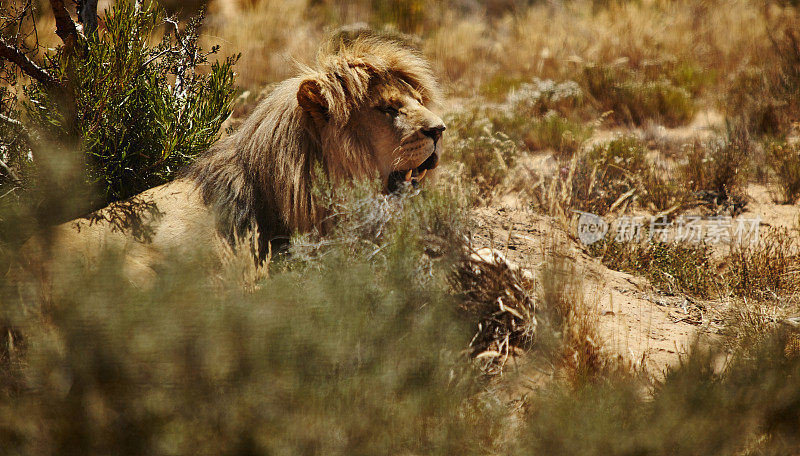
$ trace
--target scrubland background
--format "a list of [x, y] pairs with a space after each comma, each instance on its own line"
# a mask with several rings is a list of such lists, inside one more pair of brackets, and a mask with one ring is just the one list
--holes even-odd
[[[267, 274], [253, 275], [245, 263], [211, 275], [201, 257], [168, 260], [150, 289], [140, 289], [124, 279], [117, 251], [92, 266], [68, 257], [51, 260], [70, 279], [56, 287], [46, 305], [6, 275], [0, 310], [3, 341], [0, 363], [0, 454], [604, 454], [796, 454], [800, 448], [800, 340], [798, 336], [800, 152], [798, 126], [800, 103], [800, 18], [795, 2], [758, 0], [602, 1], [313, 1], [241, 0], [158, 4], [184, 23], [202, 8], [206, 13], [197, 44], [220, 49], [198, 65], [199, 73], [220, 75], [214, 88], [211, 108], [172, 99], [215, 130], [203, 133], [164, 127], [166, 139], [116, 130], [120, 117], [143, 126], [181, 124], [167, 115], [141, 120], [138, 112], [88, 102], [78, 107], [108, 118], [75, 134], [29, 142], [38, 125], [65, 125], [36, 106], [55, 106], [24, 78], [4, 80], [3, 113], [22, 122], [0, 126], [3, 159], [0, 228], [3, 271], [15, 262], [17, 248], [31, 233], [166, 180], [217, 136], [232, 130], [274, 83], [292, 75], [297, 63], [312, 64], [318, 45], [336, 28], [362, 22], [379, 30], [409, 34], [433, 65], [446, 95], [438, 109], [447, 123], [439, 178], [418, 194], [390, 198], [375, 197], [369, 184], [358, 185], [344, 200], [330, 199], [339, 215], [335, 232], [295, 237], [289, 256], [272, 259]], [[679, 357], [650, 368], [629, 349], [609, 346], [581, 261], [602, 267], [599, 283], [610, 287], [613, 270], [648, 284], [647, 293], [675, 304], [698, 329], [695, 343]], [[761, 242], [748, 245], [604, 240], [587, 247], [576, 242], [574, 209], [612, 218], [627, 215], [761, 217]], [[502, 225], [512, 218], [546, 222], [548, 228], [511, 249], [511, 237], [481, 241], [478, 213]], [[121, 160], [106, 144], [159, 148], [179, 137], [170, 161], [153, 172]], [[35, 19], [40, 44], [49, 49], [61, 45], [45, 1]], [[154, 45], [169, 28], [155, 16], [143, 44]], [[475, 255], [482, 247], [495, 247], [518, 264]], [[46, 64], [46, 48], [30, 54]], [[97, 89], [99, 79], [87, 79], [85, 87]], [[100, 59], [85, 68], [107, 68]]]

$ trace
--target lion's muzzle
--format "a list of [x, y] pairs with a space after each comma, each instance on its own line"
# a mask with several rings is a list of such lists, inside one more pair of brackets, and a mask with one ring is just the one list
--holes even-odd
[[398, 191], [408, 185], [417, 188], [420, 182], [426, 175], [428, 170], [434, 169], [438, 166], [439, 156], [434, 148], [434, 152], [416, 168], [405, 170], [397, 170], [390, 173], [387, 184], [387, 188], [390, 193]]

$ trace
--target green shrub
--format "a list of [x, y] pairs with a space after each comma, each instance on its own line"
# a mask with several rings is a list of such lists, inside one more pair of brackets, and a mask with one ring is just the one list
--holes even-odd
[[222, 122], [228, 117], [233, 93], [233, 58], [211, 64], [208, 72], [204, 68], [208, 55], [198, 47], [199, 20], [192, 21], [187, 28], [173, 39], [173, 25], [165, 24], [166, 35], [158, 45], [150, 46], [151, 38], [162, 24], [160, 11], [150, 4], [137, 12], [131, 2], [118, 2], [106, 15], [105, 28], [87, 39], [85, 49], [75, 56], [59, 51], [50, 57], [50, 72], [67, 87], [66, 99], [39, 85], [29, 88], [28, 114], [44, 133], [57, 132], [59, 141], [76, 133], [87, 155], [89, 181], [96, 186], [106, 202], [122, 199], [170, 180], [180, 168], [217, 139]]
[[695, 64], [688, 62], [680, 62], [672, 68], [668, 75], [669, 79], [675, 86], [684, 88], [694, 97], [702, 95], [706, 88], [712, 85], [715, 78], [714, 72], [705, 69]]
[[479, 89], [480, 95], [481, 95], [492, 101], [499, 102], [504, 101], [510, 93], [519, 87], [524, 83], [524, 79], [517, 77], [510, 77], [501, 72], [493, 75], [482, 82]]
[[551, 112], [550, 114], [537, 118], [531, 118], [523, 113], [513, 112], [504, 117], [495, 120], [496, 128], [509, 136], [522, 142], [529, 151], [535, 151], [552, 150], [558, 158], [568, 158], [578, 151], [583, 144], [591, 135], [593, 129], [591, 125], [573, 121]]

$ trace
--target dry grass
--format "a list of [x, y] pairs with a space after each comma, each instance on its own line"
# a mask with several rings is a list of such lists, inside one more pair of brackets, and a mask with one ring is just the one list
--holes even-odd
[[620, 359], [606, 349], [598, 331], [598, 322], [597, 303], [585, 294], [582, 276], [568, 255], [556, 246], [551, 246], [539, 276], [540, 298], [539, 327], [537, 333], [537, 339], [542, 350], [554, 359], [558, 374], [574, 386], [578, 386], [595, 381], [612, 373], [622, 373], [627, 368]]

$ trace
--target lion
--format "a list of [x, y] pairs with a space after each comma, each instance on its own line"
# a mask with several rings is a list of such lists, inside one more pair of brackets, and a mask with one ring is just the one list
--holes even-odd
[[[330, 40], [318, 53], [316, 66], [300, 66], [298, 75], [277, 85], [233, 134], [222, 139], [195, 160], [173, 181], [146, 191], [124, 202], [115, 203], [90, 215], [52, 228], [49, 247], [91, 265], [106, 247], [125, 249], [124, 265], [130, 274], [146, 281], [155, 274], [151, 268], [168, 254], [182, 254], [204, 249], [222, 258], [235, 249], [246, 249], [257, 263], [264, 262], [275, 243], [284, 243], [292, 233], [309, 231], [319, 226], [326, 215], [312, 189], [320, 177], [337, 186], [355, 179], [378, 179], [387, 193], [420, 183], [439, 163], [439, 141], [445, 128], [443, 120], [431, 111], [440, 94], [429, 62], [415, 48], [399, 39], [367, 33], [348, 38], [340, 37]], [[41, 252], [43, 243], [32, 242], [27, 251]]]

